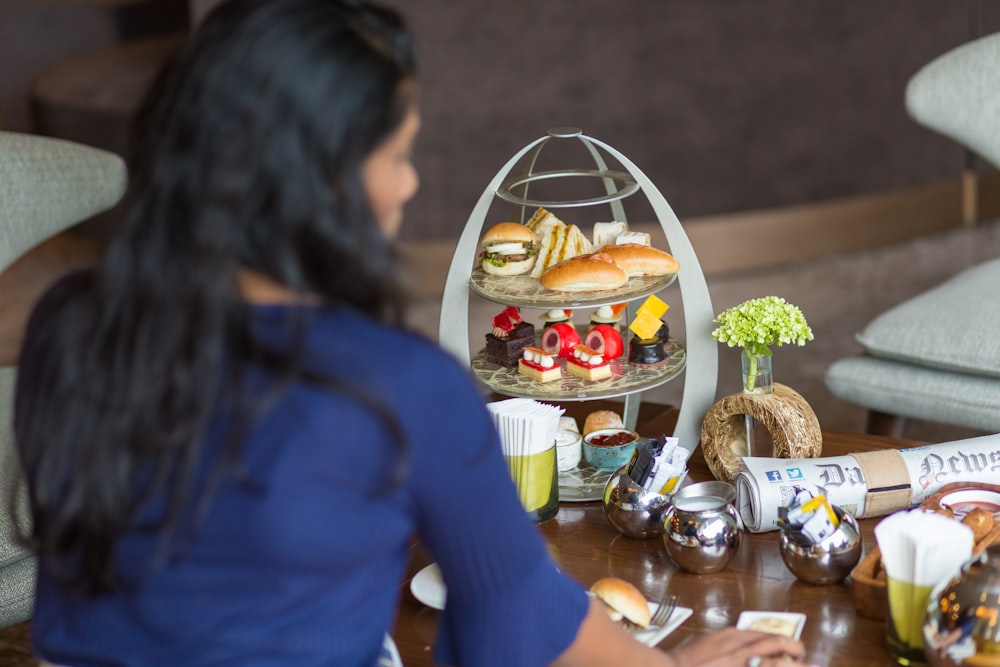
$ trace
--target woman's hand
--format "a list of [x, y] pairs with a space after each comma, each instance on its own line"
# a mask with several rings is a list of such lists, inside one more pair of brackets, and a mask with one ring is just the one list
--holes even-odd
[[801, 661], [805, 653], [803, 643], [781, 635], [729, 628], [711, 633], [670, 652], [678, 667], [795, 667], [806, 664]]

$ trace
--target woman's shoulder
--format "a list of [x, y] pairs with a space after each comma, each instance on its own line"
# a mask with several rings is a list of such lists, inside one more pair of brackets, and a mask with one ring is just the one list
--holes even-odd
[[418, 332], [386, 324], [349, 309], [333, 308], [324, 310], [313, 322], [310, 333], [309, 354], [325, 368], [346, 372], [360, 379], [380, 380], [410, 386], [420, 386], [426, 391], [434, 391], [436, 385], [451, 386], [458, 382], [464, 391], [472, 381], [468, 371], [450, 354], [441, 348], [437, 342]]

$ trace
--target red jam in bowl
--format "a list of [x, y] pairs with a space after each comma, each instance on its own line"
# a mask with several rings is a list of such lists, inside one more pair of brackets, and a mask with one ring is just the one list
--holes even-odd
[[634, 434], [626, 431], [615, 433], [602, 435], [598, 435], [588, 439], [588, 444], [593, 446], [604, 447], [620, 446], [632, 442], [635, 438]]

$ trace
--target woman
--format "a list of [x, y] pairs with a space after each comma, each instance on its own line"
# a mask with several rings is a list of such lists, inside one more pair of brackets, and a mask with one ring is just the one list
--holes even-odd
[[[78, 667], [105, 665], [374, 665], [391, 624], [412, 536], [418, 535], [440, 565], [450, 592], [435, 650], [441, 663], [462, 665], [741, 664], [762, 655], [802, 656], [801, 644], [781, 637], [726, 631], [669, 655], [634, 642], [571, 580], [557, 572], [535, 527], [527, 521], [504, 465], [492, 424], [466, 372], [431, 343], [402, 329], [401, 296], [391, 241], [418, 183], [409, 155], [419, 126], [412, 41], [395, 14], [363, 3], [329, 0], [232, 0], [211, 14], [162, 79], [142, 127], [125, 226], [98, 270], [65, 278], [47, 294], [32, 317], [20, 365], [15, 424], [34, 516], [32, 540], [41, 562], [33, 633], [36, 651], [47, 662]], [[489, 503], [454, 502], [476, 494]]]

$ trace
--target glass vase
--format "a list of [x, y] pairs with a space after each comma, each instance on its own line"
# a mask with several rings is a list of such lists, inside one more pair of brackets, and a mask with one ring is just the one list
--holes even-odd
[[743, 390], [748, 393], [765, 394], [773, 393], [772, 356], [768, 355], [749, 355], [744, 349], [741, 354], [743, 385]]
[[[744, 349], [741, 354], [743, 389], [744, 393], [761, 394], [772, 394], [774, 390], [772, 370], [772, 355], [750, 355]], [[750, 415], [745, 415], [746, 448], [748, 456], [771, 456], [773, 452], [773, 444], [766, 428]]]

